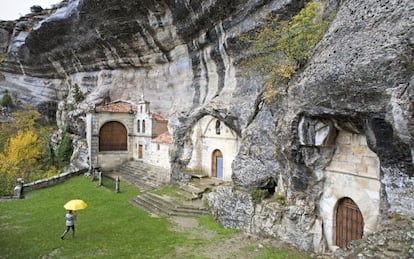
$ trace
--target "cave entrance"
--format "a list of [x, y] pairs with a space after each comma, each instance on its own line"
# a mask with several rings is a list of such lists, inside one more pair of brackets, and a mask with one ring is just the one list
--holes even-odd
[[223, 178], [223, 156], [221, 151], [217, 149], [213, 151], [212, 156], [212, 177], [215, 177], [221, 179]]
[[364, 222], [362, 214], [358, 206], [352, 199], [348, 198], [342, 198], [338, 203], [336, 215], [336, 245], [344, 249], [350, 241], [353, 240], [361, 239], [363, 235]]

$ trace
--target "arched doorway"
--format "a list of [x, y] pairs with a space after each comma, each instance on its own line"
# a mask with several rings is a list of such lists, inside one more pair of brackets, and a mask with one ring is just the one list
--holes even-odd
[[112, 121], [104, 124], [101, 128], [99, 134], [99, 151], [127, 151], [127, 131], [125, 127], [121, 122]]
[[342, 248], [346, 247], [350, 240], [354, 240], [361, 239], [363, 235], [364, 222], [362, 214], [357, 205], [352, 199], [348, 198], [343, 198], [338, 201], [336, 216], [336, 245]]
[[223, 156], [220, 150], [216, 149], [218, 150], [214, 150], [212, 154], [212, 177], [216, 177], [220, 179], [224, 178], [223, 177]]

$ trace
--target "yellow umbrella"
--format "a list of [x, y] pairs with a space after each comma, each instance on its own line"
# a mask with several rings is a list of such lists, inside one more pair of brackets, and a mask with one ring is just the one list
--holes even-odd
[[64, 207], [66, 210], [70, 210], [74, 211], [83, 209], [87, 208], [88, 205], [82, 200], [78, 199], [73, 199], [75, 200], [71, 200], [64, 205]]

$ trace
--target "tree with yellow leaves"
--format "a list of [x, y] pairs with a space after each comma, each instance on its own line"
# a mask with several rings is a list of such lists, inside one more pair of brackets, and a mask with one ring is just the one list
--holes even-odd
[[36, 110], [29, 106], [25, 106], [22, 110], [20, 110], [13, 112], [13, 119], [11, 123], [0, 124], [0, 152], [2, 152], [6, 146], [9, 138], [14, 135], [19, 131], [34, 130], [36, 126], [36, 121], [40, 120], [40, 113]]
[[16, 179], [21, 177], [27, 181], [34, 180], [36, 175], [38, 175], [39, 165], [39, 161], [42, 157], [44, 152], [44, 147], [36, 133], [31, 130], [24, 131], [19, 131], [15, 136], [10, 138], [7, 145], [6, 144], [5, 152], [0, 154], [0, 174], [2, 175], [1, 180], [6, 181], [6, 186], [10, 187], [15, 183]]
[[16, 179], [22, 177], [26, 183], [28, 182], [57, 174], [60, 170], [58, 169], [54, 156], [54, 152], [50, 145], [46, 144], [50, 141], [49, 133], [54, 129], [49, 126], [42, 125], [39, 112], [31, 107], [27, 106], [22, 109], [12, 113], [13, 118], [12, 122], [0, 125], [0, 195], [10, 195], [16, 183]]

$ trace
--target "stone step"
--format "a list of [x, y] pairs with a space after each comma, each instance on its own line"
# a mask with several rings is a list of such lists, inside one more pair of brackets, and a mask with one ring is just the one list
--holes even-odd
[[131, 183], [138, 187], [142, 191], [146, 191], [156, 189], [168, 184], [168, 179], [166, 169], [161, 168], [146, 164], [140, 161], [129, 161], [121, 166], [117, 169], [111, 172], [104, 173], [113, 177], [119, 176], [121, 180]]
[[113, 172], [109, 173], [105, 173], [105, 175], [108, 175], [114, 178], [117, 176], [119, 176], [120, 180], [123, 181], [130, 183], [134, 185], [141, 191], [147, 191], [156, 189], [160, 187], [160, 185], [155, 183], [154, 181], [149, 181], [145, 179], [142, 179], [136, 176], [132, 175], [127, 175], [120, 173], [116, 172]]
[[170, 212], [181, 214], [204, 214], [208, 212], [207, 208], [199, 206], [193, 206], [189, 204], [185, 204], [172, 199], [168, 197], [161, 196], [151, 193], [147, 193], [146, 196], [150, 198], [149, 199], [157, 204], [159, 204], [170, 210]]
[[202, 198], [200, 196], [194, 193], [190, 192], [189, 192], [185, 190], [181, 187], [179, 188], [181, 189], [177, 189], [177, 193], [185, 199], [185, 200], [190, 201], [198, 199]]
[[192, 179], [187, 185], [183, 186], [182, 185], [178, 191], [178, 193], [187, 199], [188, 200], [190, 200], [201, 199], [204, 193], [209, 191], [215, 187], [223, 183], [222, 182], [222, 181], [216, 179], [206, 178], [201, 178], [199, 179]]
[[188, 184], [180, 187], [180, 188], [177, 192], [188, 200], [200, 199], [205, 191], [204, 189], [200, 189], [200, 188], [190, 183]]
[[204, 207], [199, 207], [186, 205], [178, 203], [166, 197], [164, 197], [154, 194], [150, 193], [146, 193], [133, 198], [131, 201], [132, 204], [137, 205], [143, 209], [151, 213], [162, 216], [193, 216], [204, 215], [208, 213], [208, 209]]
[[144, 195], [140, 195], [130, 200], [130, 203], [152, 214], [154, 214], [160, 216], [164, 216], [164, 217], [168, 216], [168, 210], [158, 204], [154, 203], [146, 197]]

